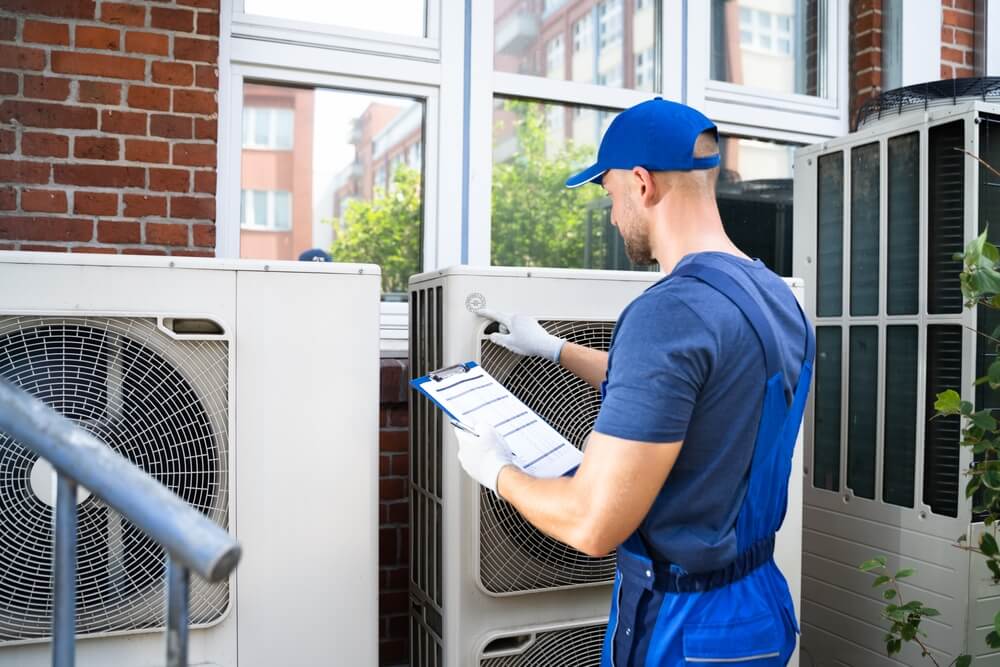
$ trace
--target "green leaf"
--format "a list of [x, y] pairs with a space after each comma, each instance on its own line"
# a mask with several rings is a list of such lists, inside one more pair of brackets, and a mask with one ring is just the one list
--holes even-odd
[[894, 639], [887, 643], [887, 651], [889, 656], [893, 655], [900, 652], [902, 643], [900, 639]]
[[901, 631], [901, 636], [903, 640], [908, 641], [912, 641], [916, 635], [917, 628], [911, 626], [904, 626]]
[[963, 416], [970, 416], [975, 408], [972, 403], [968, 401], [961, 401], [960, 406], [960, 411]]
[[880, 556], [862, 563], [859, 567], [860, 570], [867, 572], [877, 569], [881, 567], [885, 567], [886, 561], [884, 556]]
[[987, 645], [991, 648], [1000, 648], [1000, 635], [995, 631], [991, 631], [986, 637]]
[[972, 662], [972, 655], [964, 654], [957, 657], [954, 663], [955, 667], [969, 667]]
[[980, 539], [980, 549], [986, 557], [996, 556], [1000, 551], [996, 541], [990, 533], [983, 533]]
[[971, 415], [971, 421], [973, 425], [986, 431], [994, 431], [997, 427], [997, 420], [992, 415], [989, 409], [977, 412]]
[[921, 612], [924, 616], [929, 617], [935, 617], [940, 615], [940, 612], [934, 608], [924, 607]]
[[883, 575], [879, 575], [881, 576], [876, 577], [872, 585], [873, 588], [883, 585], [891, 580], [890, 576]]
[[991, 387], [995, 389], [1000, 385], [1000, 358], [989, 365], [987, 373]]
[[994, 560], [987, 560], [986, 563], [992, 574], [995, 582], [1000, 581], [1000, 565]]
[[907, 568], [897, 572], [895, 575], [895, 579], [900, 579], [912, 576], [917, 572], [911, 568]]
[[981, 266], [973, 273], [971, 281], [973, 289], [982, 294], [994, 295], [1000, 292], [1000, 274], [994, 269], [990, 267]]
[[919, 601], [910, 601], [900, 608], [907, 611], [914, 611], [918, 610], [922, 607], [922, 603]]
[[989, 261], [991, 265], [995, 265], [1000, 259], [1000, 252], [995, 245], [987, 241], [984, 244], [982, 248], [982, 254], [985, 259]]
[[982, 472], [980, 478], [983, 484], [989, 488], [995, 490], [1000, 490], [1000, 470], [993, 468], [988, 468]]
[[976, 492], [980, 488], [981, 482], [979, 477], [973, 477], [967, 484], [965, 492], [965, 498], [971, 498]]
[[993, 621], [994, 631], [1000, 635], [1000, 611], [994, 617]]
[[895, 589], [888, 589], [883, 592], [883, 598], [886, 600], [890, 600], [896, 597], [897, 593]]
[[954, 389], [949, 389], [944, 392], [938, 393], [934, 408], [937, 412], [948, 415], [953, 414], [958, 414], [960, 410], [961, 398], [959, 394]]

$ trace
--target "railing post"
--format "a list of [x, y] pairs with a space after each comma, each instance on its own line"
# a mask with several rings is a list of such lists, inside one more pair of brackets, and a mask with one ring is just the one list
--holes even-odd
[[189, 594], [189, 570], [172, 557], [168, 556], [167, 563], [167, 632], [166, 636], [167, 648], [167, 667], [187, 667], [188, 663]]
[[75, 612], [76, 578], [77, 512], [77, 483], [60, 473], [57, 477], [56, 509], [55, 514], [54, 579], [53, 650], [53, 667], [72, 667], [75, 659]]

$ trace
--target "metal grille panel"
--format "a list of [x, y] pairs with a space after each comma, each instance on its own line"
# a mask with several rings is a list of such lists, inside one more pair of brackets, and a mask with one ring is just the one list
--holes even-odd
[[[86, 429], [224, 528], [228, 526], [228, 344], [224, 341], [174, 341], [159, 330], [154, 320], [134, 318], [73, 318], [0, 316], [0, 375]], [[0, 433], [0, 644], [49, 638], [55, 589], [52, 581], [53, 517], [50, 468], [11, 438]], [[127, 520], [84, 490], [78, 496], [77, 633], [82, 635], [164, 627], [164, 552]], [[197, 578], [191, 582], [191, 624], [205, 625], [221, 618], [229, 603], [228, 582], [211, 585]]]
[[[486, 590], [497, 595], [605, 583], [614, 579], [615, 555], [592, 558], [546, 536], [524, 520], [510, 504], [484, 489], [480, 492], [480, 550], [479, 577]], [[485, 340], [482, 344], [481, 365], [529, 407], [535, 411], [576, 447], [581, 448], [592, 429], [600, 407], [600, 393], [558, 365], [537, 357], [523, 357]], [[610, 347], [614, 322], [588, 322], [546, 321], [541, 324], [554, 335], [588, 347], [606, 350]]]
[[[523, 645], [523, 650], [511, 649], [517, 653], [500, 657], [480, 659], [479, 663], [481, 667], [599, 667], [606, 626], [606, 622], [592, 625], [558, 630], [544, 631], [521, 636], [512, 636], [509, 641], [512, 646]], [[503, 638], [490, 646], [502, 646]]]

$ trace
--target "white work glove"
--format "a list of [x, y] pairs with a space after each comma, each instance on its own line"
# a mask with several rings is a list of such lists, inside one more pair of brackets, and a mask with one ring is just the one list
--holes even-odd
[[459, 444], [458, 457], [463, 469], [475, 480], [497, 495], [497, 480], [501, 469], [508, 465], [513, 465], [513, 455], [509, 447], [500, 434], [492, 426], [482, 425], [477, 427], [478, 436], [456, 427], [454, 429]]
[[476, 314], [498, 322], [504, 326], [509, 333], [495, 333], [487, 335], [490, 341], [521, 355], [543, 357], [558, 364], [564, 340], [546, 332], [536, 319], [530, 316], [497, 312], [481, 308]]

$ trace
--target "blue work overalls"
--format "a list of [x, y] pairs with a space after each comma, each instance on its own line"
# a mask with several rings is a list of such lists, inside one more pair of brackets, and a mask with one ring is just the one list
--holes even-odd
[[719, 664], [758, 667], [786, 664], [794, 649], [798, 627], [786, 581], [773, 560], [775, 536], [784, 519], [793, 452], [810, 384], [815, 343], [809, 322], [802, 312], [807, 337], [805, 358], [789, 406], [777, 340], [767, 317], [741, 282], [718, 269], [694, 262], [675, 271], [668, 279], [691, 275], [723, 294], [740, 309], [754, 329], [765, 357], [766, 385], [760, 422], [755, 440], [747, 490], [736, 520], [737, 558], [724, 569], [690, 574], [675, 564], [653, 561], [638, 530], [618, 548], [618, 563], [608, 629], [603, 648], [601, 667], [657, 667], [692, 664]]

